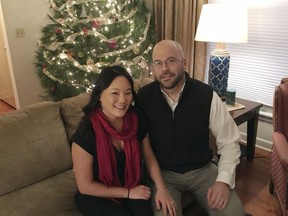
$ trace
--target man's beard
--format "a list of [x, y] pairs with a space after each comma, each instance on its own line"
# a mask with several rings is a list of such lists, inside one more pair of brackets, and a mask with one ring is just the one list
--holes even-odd
[[162, 82], [160, 78], [159, 81], [161, 88], [168, 89], [172, 89], [176, 87], [181, 81], [183, 78], [183, 76], [179, 74], [178, 75], [174, 75], [172, 78], [172, 82]]

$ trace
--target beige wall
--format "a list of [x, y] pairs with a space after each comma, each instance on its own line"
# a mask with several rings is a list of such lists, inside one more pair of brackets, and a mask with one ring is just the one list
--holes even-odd
[[10, 72], [8, 60], [7, 56], [9, 55], [9, 49], [7, 49], [6, 45], [7, 39], [4, 40], [5, 32], [4, 34], [5, 30], [2, 26], [3, 20], [1, 3], [0, 6], [0, 33], [0, 99], [4, 101], [9, 104], [15, 108], [16, 108], [16, 103], [14, 95], [12, 79]]
[[[257, 135], [256, 146], [257, 146], [266, 150], [270, 151], [272, 148], [272, 139], [273, 129], [271, 120], [262, 120], [261, 117], [258, 123], [258, 130]], [[247, 128], [247, 124], [245, 123], [238, 127], [240, 131], [242, 139], [245, 141], [246, 141], [247, 131], [246, 133]]]
[[[41, 35], [41, 27], [45, 25], [48, 21], [47, 13], [49, 12], [49, 5], [47, 1], [31, 0], [20, 1], [12, 0], [1, 0], [5, 25], [8, 41], [8, 46], [10, 53], [11, 62], [13, 66], [12, 70], [14, 75], [17, 94], [18, 94], [19, 104], [18, 109], [42, 100], [39, 96], [44, 94], [34, 65], [35, 59], [35, 52], [37, 49], [37, 42]], [[25, 38], [15, 38], [15, 28], [24, 28], [25, 34]]]

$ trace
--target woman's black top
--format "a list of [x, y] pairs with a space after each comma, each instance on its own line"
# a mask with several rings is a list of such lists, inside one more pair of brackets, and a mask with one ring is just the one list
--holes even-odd
[[[74, 142], [94, 157], [94, 179], [95, 181], [99, 181], [98, 174], [98, 163], [96, 149], [95, 135], [93, 127], [91, 122], [90, 119], [85, 119], [87, 120], [83, 120], [74, 134], [71, 139], [71, 143]], [[125, 182], [125, 163], [126, 159], [124, 151], [121, 151], [117, 150], [114, 146], [114, 152], [115, 154], [118, 173], [118, 178], [121, 185], [124, 186]]]

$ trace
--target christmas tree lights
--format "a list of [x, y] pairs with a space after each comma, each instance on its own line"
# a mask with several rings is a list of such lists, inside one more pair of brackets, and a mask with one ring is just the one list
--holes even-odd
[[35, 64], [43, 87], [47, 90], [47, 94], [44, 99], [58, 101], [68, 97], [74, 96], [80, 93], [91, 91], [95, 80], [103, 67], [114, 65], [122, 65], [130, 72], [133, 78], [138, 79], [149, 70], [149, 66], [151, 62], [151, 51], [156, 41], [156, 36], [151, 15], [142, 0], [69, 0], [49, 0], [51, 11], [49, 16], [51, 19], [51, 24], [49, 24], [42, 29], [43, 35], [39, 41]]

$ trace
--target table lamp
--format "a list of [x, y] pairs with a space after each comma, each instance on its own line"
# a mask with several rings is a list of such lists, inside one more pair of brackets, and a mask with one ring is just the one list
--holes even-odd
[[212, 86], [214, 91], [223, 99], [225, 96], [227, 88], [228, 78], [230, 63], [230, 55], [226, 48], [226, 43], [244, 43], [248, 42], [248, 23], [247, 10], [244, 6], [229, 4], [218, 4], [214, 3], [210, 4], [203, 4], [195, 38], [196, 41], [211, 42], [216, 42], [216, 48], [211, 52], [209, 62], [209, 67], [208, 82], [210, 86]]

